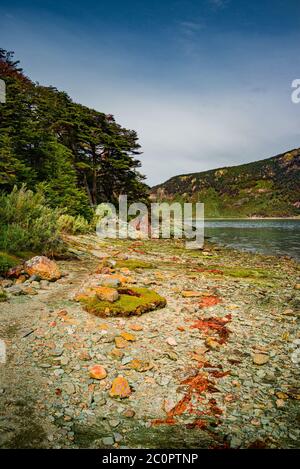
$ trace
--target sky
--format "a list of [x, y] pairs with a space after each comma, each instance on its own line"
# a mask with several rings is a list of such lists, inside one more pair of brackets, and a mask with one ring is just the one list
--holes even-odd
[[146, 182], [151, 185], [160, 183], [175, 175], [200, 171], [263, 159], [300, 146], [300, 105], [291, 101], [292, 81], [300, 77], [300, 1], [296, 0], [118, 0], [111, 1], [97, 0], [74, 1], [68, 0], [0, 0], [0, 47], [14, 51], [25, 72], [32, 80], [44, 85], [52, 85], [67, 92], [73, 100], [114, 116], [119, 123], [138, 132], [143, 153], [140, 157], [142, 163], [141, 172], [147, 176]]

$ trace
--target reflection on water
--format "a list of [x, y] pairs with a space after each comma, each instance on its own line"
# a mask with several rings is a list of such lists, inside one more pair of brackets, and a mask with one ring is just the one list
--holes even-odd
[[233, 220], [226, 219], [222, 220], [205, 220], [205, 236], [209, 236], [213, 242], [238, 249], [275, 255], [288, 255], [300, 260], [300, 220]]

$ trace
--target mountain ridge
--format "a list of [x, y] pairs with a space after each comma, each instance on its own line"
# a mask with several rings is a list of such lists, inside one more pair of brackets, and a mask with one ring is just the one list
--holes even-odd
[[259, 216], [263, 217], [276, 216], [280, 217], [300, 215], [300, 148], [296, 148], [289, 151], [257, 161], [234, 166], [226, 166], [205, 171], [188, 173], [174, 176], [166, 181], [151, 188], [150, 195], [151, 200], [163, 200], [183, 202], [205, 202], [206, 217], [216, 217], [243, 216], [248, 217]]

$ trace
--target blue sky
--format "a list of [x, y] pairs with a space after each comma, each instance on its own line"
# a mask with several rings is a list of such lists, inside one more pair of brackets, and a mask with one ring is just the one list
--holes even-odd
[[143, 150], [142, 171], [147, 175], [149, 184], [159, 183], [174, 175], [252, 161], [273, 155], [300, 145], [300, 106], [291, 102], [291, 82], [300, 76], [300, 0], [153, 0], [77, 1], [0, 0], [0, 46], [15, 52], [27, 74], [35, 81], [67, 91], [74, 100], [104, 112], [112, 113], [121, 124], [138, 131]]

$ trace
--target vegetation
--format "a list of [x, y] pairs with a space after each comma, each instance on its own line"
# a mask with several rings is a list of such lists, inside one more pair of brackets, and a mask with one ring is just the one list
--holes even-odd
[[115, 202], [120, 194], [126, 193], [129, 199], [142, 200], [146, 198], [147, 188], [143, 181], [143, 177], [137, 170], [141, 163], [135, 158], [141, 153], [136, 131], [126, 129], [119, 125], [113, 117], [73, 102], [68, 95], [51, 86], [47, 87], [36, 84], [26, 77], [13, 57], [13, 53], [0, 49], [0, 78], [6, 82], [6, 103], [0, 105], [0, 190], [9, 193], [16, 184], [19, 188], [24, 182], [30, 190], [42, 190], [51, 208], [64, 207], [71, 216], [81, 215], [89, 221], [93, 215], [92, 207], [101, 202]]
[[152, 188], [152, 197], [161, 200], [172, 200], [182, 202], [197, 201], [205, 203], [205, 216], [214, 218], [223, 217], [279, 217], [300, 215], [300, 149], [296, 149], [287, 153], [252, 163], [198, 173], [176, 176], [162, 184]]
[[118, 300], [113, 303], [106, 301], [101, 301], [95, 296], [84, 298], [81, 301], [88, 312], [100, 317], [113, 316], [121, 316], [140, 315], [144, 313], [155, 309], [162, 308], [166, 305], [166, 300], [156, 292], [147, 288], [130, 287], [126, 293], [126, 289], [119, 289], [120, 296]]
[[16, 253], [21, 251], [28, 250], [46, 253], [59, 250], [60, 236], [58, 221], [63, 212], [62, 209], [52, 209], [46, 205], [44, 195], [40, 192], [35, 193], [27, 189], [23, 186], [19, 191], [15, 187], [10, 194], [4, 194], [0, 195], [0, 218], [1, 222], [0, 229], [0, 250], [10, 253]]

